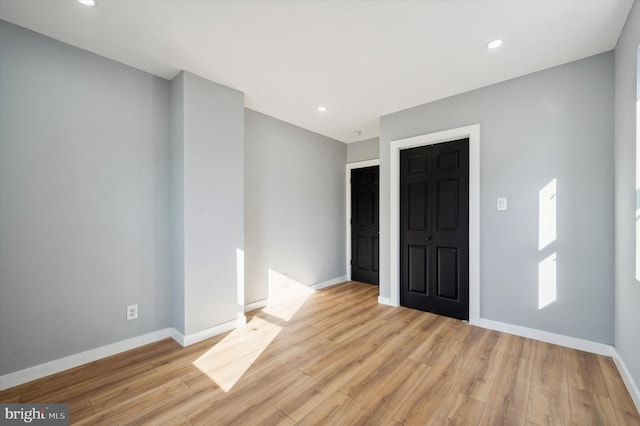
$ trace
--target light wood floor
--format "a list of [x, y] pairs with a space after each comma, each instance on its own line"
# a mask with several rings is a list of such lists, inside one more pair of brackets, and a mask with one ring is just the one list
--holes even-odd
[[404, 308], [394, 308], [377, 304], [377, 287], [351, 282], [313, 293], [307, 300], [299, 299], [250, 313], [248, 326], [186, 348], [168, 339], [1, 392], [0, 402], [29, 402], [70, 403], [72, 424], [224, 424], [245, 425], [308, 424], [527, 425], [640, 425], [640, 418], [611, 359], [468, 325], [456, 320]]

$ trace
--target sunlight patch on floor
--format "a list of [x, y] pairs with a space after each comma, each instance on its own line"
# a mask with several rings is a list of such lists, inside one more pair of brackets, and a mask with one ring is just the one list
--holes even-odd
[[247, 371], [283, 328], [268, 321], [255, 316], [246, 326], [236, 329], [192, 363], [227, 393], [233, 387]]
[[262, 311], [288, 322], [306, 301], [314, 292], [314, 290], [294, 280], [287, 274], [282, 274], [269, 268], [268, 275], [268, 306]]
[[[244, 326], [234, 330], [195, 361], [192, 364], [205, 374], [223, 390], [227, 393], [233, 388], [282, 330], [282, 327], [264, 318], [257, 314]], [[314, 290], [292, 279], [286, 274], [281, 274], [269, 268], [268, 275], [269, 302], [267, 307], [263, 308], [261, 312], [283, 321], [289, 321], [310, 297]], [[242, 264], [240, 254], [238, 254], [238, 264]]]

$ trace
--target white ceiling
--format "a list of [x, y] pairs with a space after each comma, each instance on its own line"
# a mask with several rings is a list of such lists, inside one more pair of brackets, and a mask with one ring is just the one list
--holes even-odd
[[[245, 106], [299, 126], [347, 143], [379, 136], [378, 116], [481, 87], [613, 49], [633, 3], [629, 0], [564, 0], [314, 1], [128, 0], [97, 0], [97, 7], [86, 7], [73, 0], [0, 0], [0, 18], [170, 80], [183, 69], [245, 93]], [[485, 44], [495, 37], [504, 38], [504, 45], [495, 51], [486, 50]], [[327, 105], [328, 112], [318, 113], [317, 105]], [[360, 136], [352, 135], [355, 129], [363, 131]]]

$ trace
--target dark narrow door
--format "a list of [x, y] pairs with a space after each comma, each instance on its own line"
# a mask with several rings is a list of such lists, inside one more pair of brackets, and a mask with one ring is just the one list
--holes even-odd
[[400, 151], [400, 303], [404, 306], [462, 319], [468, 319], [468, 250], [469, 160], [468, 139], [454, 141]]
[[378, 285], [379, 281], [378, 265], [379, 261], [379, 208], [378, 204], [379, 166], [351, 170], [351, 244], [352, 248], [351, 259], [351, 279]]

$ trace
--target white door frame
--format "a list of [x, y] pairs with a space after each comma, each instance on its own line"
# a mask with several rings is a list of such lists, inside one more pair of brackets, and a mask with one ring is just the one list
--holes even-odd
[[393, 141], [390, 142], [390, 262], [390, 293], [389, 304], [393, 306], [399, 306], [400, 279], [399, 270], [399, 258], [400, 254], [399, 239], [399, 211], [400, 207], [399, 194], [400, 169], [399, 164], [400, 150], [446, 142], [463, 138], [469, 138], [469, 322], [473, 324], [478, 322], [480, 315], [480, 124], [467, 126]]
[[351, 184], [350, 180], [351, 174], [351, 170], [361, 168], [376, 166], [380, 165], [380, 159], [374, 159], [372, 160], [368, 160], [349, 163], [346, 164], [346, 216], [345, 214], [346, 222], [346, 265], [345, 274], [347, 279], [351, 280], [351, 225], [350, 221], [351, 217]]

